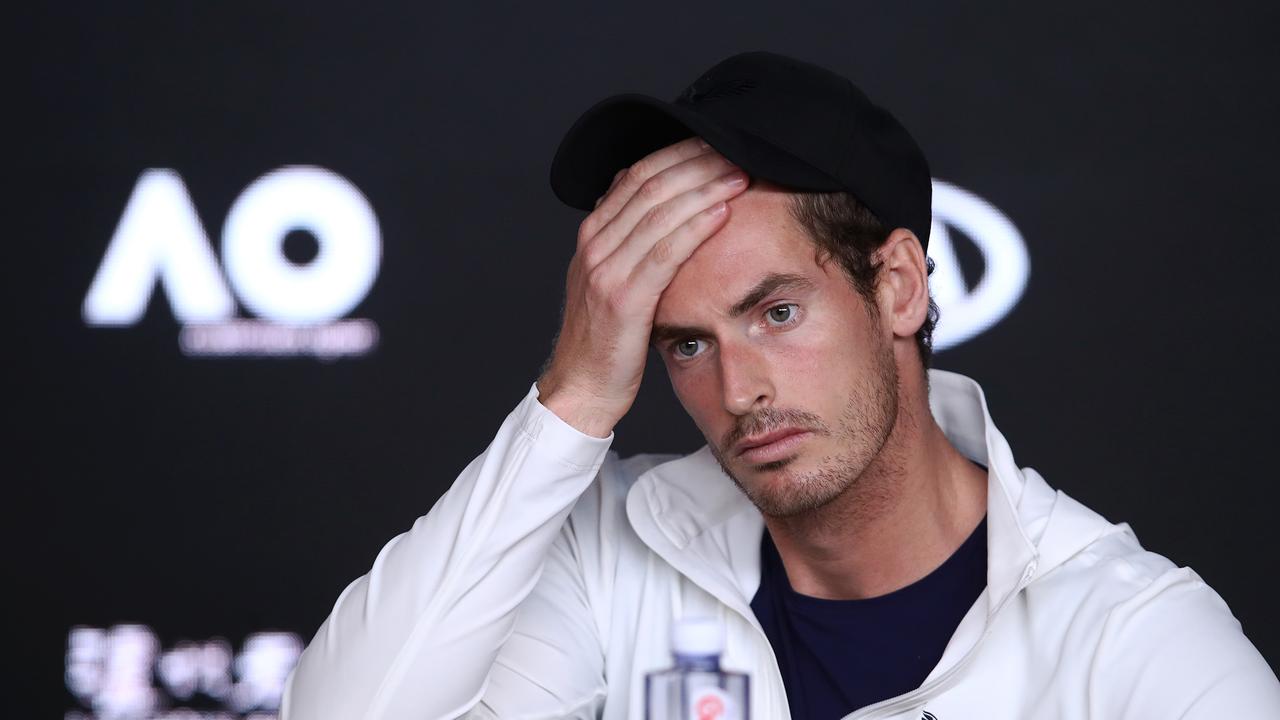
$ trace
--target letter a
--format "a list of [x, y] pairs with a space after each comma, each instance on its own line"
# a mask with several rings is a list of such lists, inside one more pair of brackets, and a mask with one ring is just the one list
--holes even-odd
[[158, 279], [163, 285], [170, 306], [176, 318], [183, 323], [217, 322], [231, 318], [235, 312], [235, 302], [224, 279], [186, 187], [177, 173], [168, 169], [149, 169], [141, 175], [127, 204], [103, 260], [86, 296], [83, 307], [84, 320], [91, 325], [128, 325], [136, 323], [144, 314]]

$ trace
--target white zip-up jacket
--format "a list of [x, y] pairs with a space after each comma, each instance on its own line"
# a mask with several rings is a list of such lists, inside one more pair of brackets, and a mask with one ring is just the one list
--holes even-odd
[[[643, 718], [644, 673], [671, 665], [668, 643], [672, 623], [687, 613], [718, 616], [729, 630], [723, 666], [751, 674], [751, 717], [757, 720], [789, 719], [785, 690], [772, 649], [749, 605], [760, 581], [761, 515], [723, 472], [706, 447], [679, 459], [647, 455], [621, 460], [608, 450], [613, 438], [597, 439], [575, 430], [538, 402], [536, 384], [502, 426], [494, 440], [425, 516], [383, 548], [369, 573], [347, 586], [287, 682], [282, 708], [283, 720], [374, 720], [444, 718]], [[1194, 573], [1142, 548], [1127, 524], [1114, 525], [1046, 483], [1033, 469], [1017, 467], [1009, 446], [993, 424], [978, 383], [954, 373], [931, 370], [930, 404], [937, 422], [960, 453], [988, 467], [988, 587], [963, 618], [936, 667], [919, 689], [852, 713], [848, 718], [1031, 720], [1069, 719], [1280, 718], [1280, 683], [1221, 598]]]

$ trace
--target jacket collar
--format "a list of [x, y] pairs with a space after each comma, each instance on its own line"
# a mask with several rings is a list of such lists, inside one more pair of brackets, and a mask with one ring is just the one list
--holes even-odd
[[[993, 613], [1011, 593], [1063, 562], [1099, 536], [1128, 526], [1114, 526], [1065, 495], [1051, 489], [1034, 470], [1020, 470], [1009, 446], [991, 419], [980, 385], [966, 376], [939, 370], [929, 370], [931, 414], [947, 437], [963, 455], [988, 467], [988, 614]], [[707, 445], [692, 454], [658, 465], [641, 475], [627, 496], [627, 515], [638, 535], [653, 551], [702, 588], [758, 625], [748, 605], [760, 580], [759, 540], [764, 527], [762, 516], [716, 462]]]

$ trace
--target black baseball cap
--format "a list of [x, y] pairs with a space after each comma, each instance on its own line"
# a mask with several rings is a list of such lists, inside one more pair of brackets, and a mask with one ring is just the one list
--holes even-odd
[[551, 185], [557, 197], [569, 206], [589, 211], [607, 190], [616, 171], [667, 145], [696, 134], [748, 174], [798, 191], [849, 191], [890, 228], [904, 227], [913, 231], [927, 250], [931, 216], [931, 177], [924, 155], [910, 134], [887, 110], [873, 103], [850, 80], [819, 66], [770, 52], [750, 52], [732, 56], [709, 69], [671, 103], [641, 94], [617, 94], [594, 105], [575, 122], [562, 141], [551, 165]]

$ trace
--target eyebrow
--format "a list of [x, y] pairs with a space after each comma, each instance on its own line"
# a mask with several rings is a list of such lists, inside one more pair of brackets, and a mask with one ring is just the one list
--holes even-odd
[[[815, 283], [805, 276], [791, 273], [780, 273], [774, 272], [766, 275], [749, 291], [729, 309], [728, 315], [733, 318], [742, 316], [768, 297], [780, 290], [809, 290], [815, 287]], [[694, 326], [655, 324], [650, 339], [651, 346], [656, 346], [676, 338], [710, 334], [706, 329]]]

